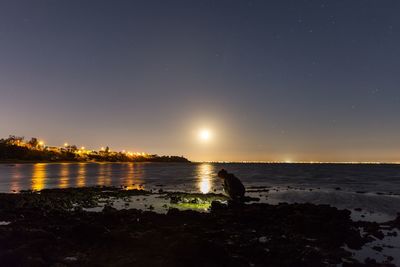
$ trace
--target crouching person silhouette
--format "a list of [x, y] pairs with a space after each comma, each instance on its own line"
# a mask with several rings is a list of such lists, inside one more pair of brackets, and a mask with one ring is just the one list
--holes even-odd
[[232, 174], [227, 172], [225, 169], [221, 169], [218, 173], [218, 177], [224, 179], [224, 190], [232, 200], [237, 201], [243, 201], [244, 199], [245, 192], [245, 188], [241, 182], [236, 176]]

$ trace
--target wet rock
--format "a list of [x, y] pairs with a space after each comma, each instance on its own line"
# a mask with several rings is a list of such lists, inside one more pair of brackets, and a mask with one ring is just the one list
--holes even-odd
[[223, 201], [228, 200], [228, 197], [221, 194], [207, 193], [209, 194], [190, 193], [186, 193], [175, 192], [171, 193], [167, 193], [166, 199], [170, 198], [169, 199], [171, 204], [179, 204], [183, 203], [198, 204], [211, 204], [211, 202], [216, 200]]
[[167, 255], [165, 261], [165, 265], [170, 266], [180, 266], [184, 267], [191, 266], [229, 266], [233, 264], [231, 258], [227, 252], [223, 247], [212, 242], [211, 241], [202, 239], [195, 235], [190, 234], [186, 234], [178, 237], [168, 248]]
[[383, 251], [383, 248], [379, 246], [373, 246], [372, 249], [376, 251], [381, 252]]
[[384, 237], [384, 235], [382, 231], [377, 231], [373, 233], [373, 236], [380, 240], [382, 240]]
[[[256, 202], [260, 201], [260, 198], [245, 196], [244, 198], [243, 196], [243, 201], [246, 202]], [[261, 197], [262, 197], [262, 195], [258, 195]]]
[[180, 213], [179, 209], [175, 208], [169, 208], [167, 214], [167, 215], [172, 216], [176, 215]]
[[215, 211], [226, 209], [228, 206], [225, 204], [219, 201], [213, 201], [211, 204], [211, 211], [213, 212], [217, 212]]
[[88, 243], [89, 244], [94, 242], [98, 242], [100, 240], [104, 237], [103, 235], [107, 232], [105, 228], [101, 224], [93, 222], [92, 223], [84, 222], [85, 223], [77, 224], [73, 225], [69, 232], [70, 232], [72, 238], [79, 241], [80, 242]]
[[396, 237], [398, 235], [397, 232], [393, 231], [394, 232], [389, 232], [388, 231], [387, 236], [391, 236]]
[[115, 212], [118, 210], [110, 205], [105, 205], [103, 209], [103, 212], [108, 213]]
[[65, 257], [63, 260], [63, 261], [68, 263], [69, 262], [74, 262], [78, 261], [78, 258], [74, 256], [68, 256], [70, 257]]

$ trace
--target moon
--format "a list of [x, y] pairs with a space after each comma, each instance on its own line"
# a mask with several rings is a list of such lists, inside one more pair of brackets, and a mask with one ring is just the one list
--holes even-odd
[[210, 130], [206, 129], [202, 129], [201, 131], [200, 129], [199, 135], [199, 139], [203, 141], [209, 141], [211, 137], [211, 133]]

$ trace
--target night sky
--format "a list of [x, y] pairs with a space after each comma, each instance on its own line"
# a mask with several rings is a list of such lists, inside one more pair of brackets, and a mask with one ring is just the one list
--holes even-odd
[[[183, 155], [192, 160], [267, 161], [400, 161], [400, 0], [337, 0], [327, 1], [203, 0], [81, 1], [1, 0], [0, 5], [0, 138], [10, 134], [40, 137], [50, 145], [61, 145], [66, 142], [95, 149], [108, 145], [114, 150], [127, 150], [163, 154]], [[196, 134], [205, 127], [213, 133], [209, 142], [202, 142]]]

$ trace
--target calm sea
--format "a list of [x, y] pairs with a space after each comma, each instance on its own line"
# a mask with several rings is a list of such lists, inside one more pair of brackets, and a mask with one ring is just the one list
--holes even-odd
[[[225, 168], [239, 177], [253, 196], [258, 196], [265, 202], [274, 203], [283, 202], [306, 202], [331, 204], [343, 208], [364, 208], [374, 212], [380, 212], [393, 215], [400, 211], [400, 165], [312, 164], [227, 164], [195, 163], [188, 164], [178, 163], [118, 163], [114, 164], [106, 163], [102, 164], [92, 163], [41, 163], [37, 164], [0, 164], [0, 192], [17, 192], [28, 189], [39, 190], [47, 188], [60, 188], [102, 185], [111, 186], [127, 186], [131, 188], [157, 189], [193, 192], [222, 192], [222, 182], [216, 175], [221, 168]], [[269, 192], [257, 192], [259, 187], [268, 187]]]

